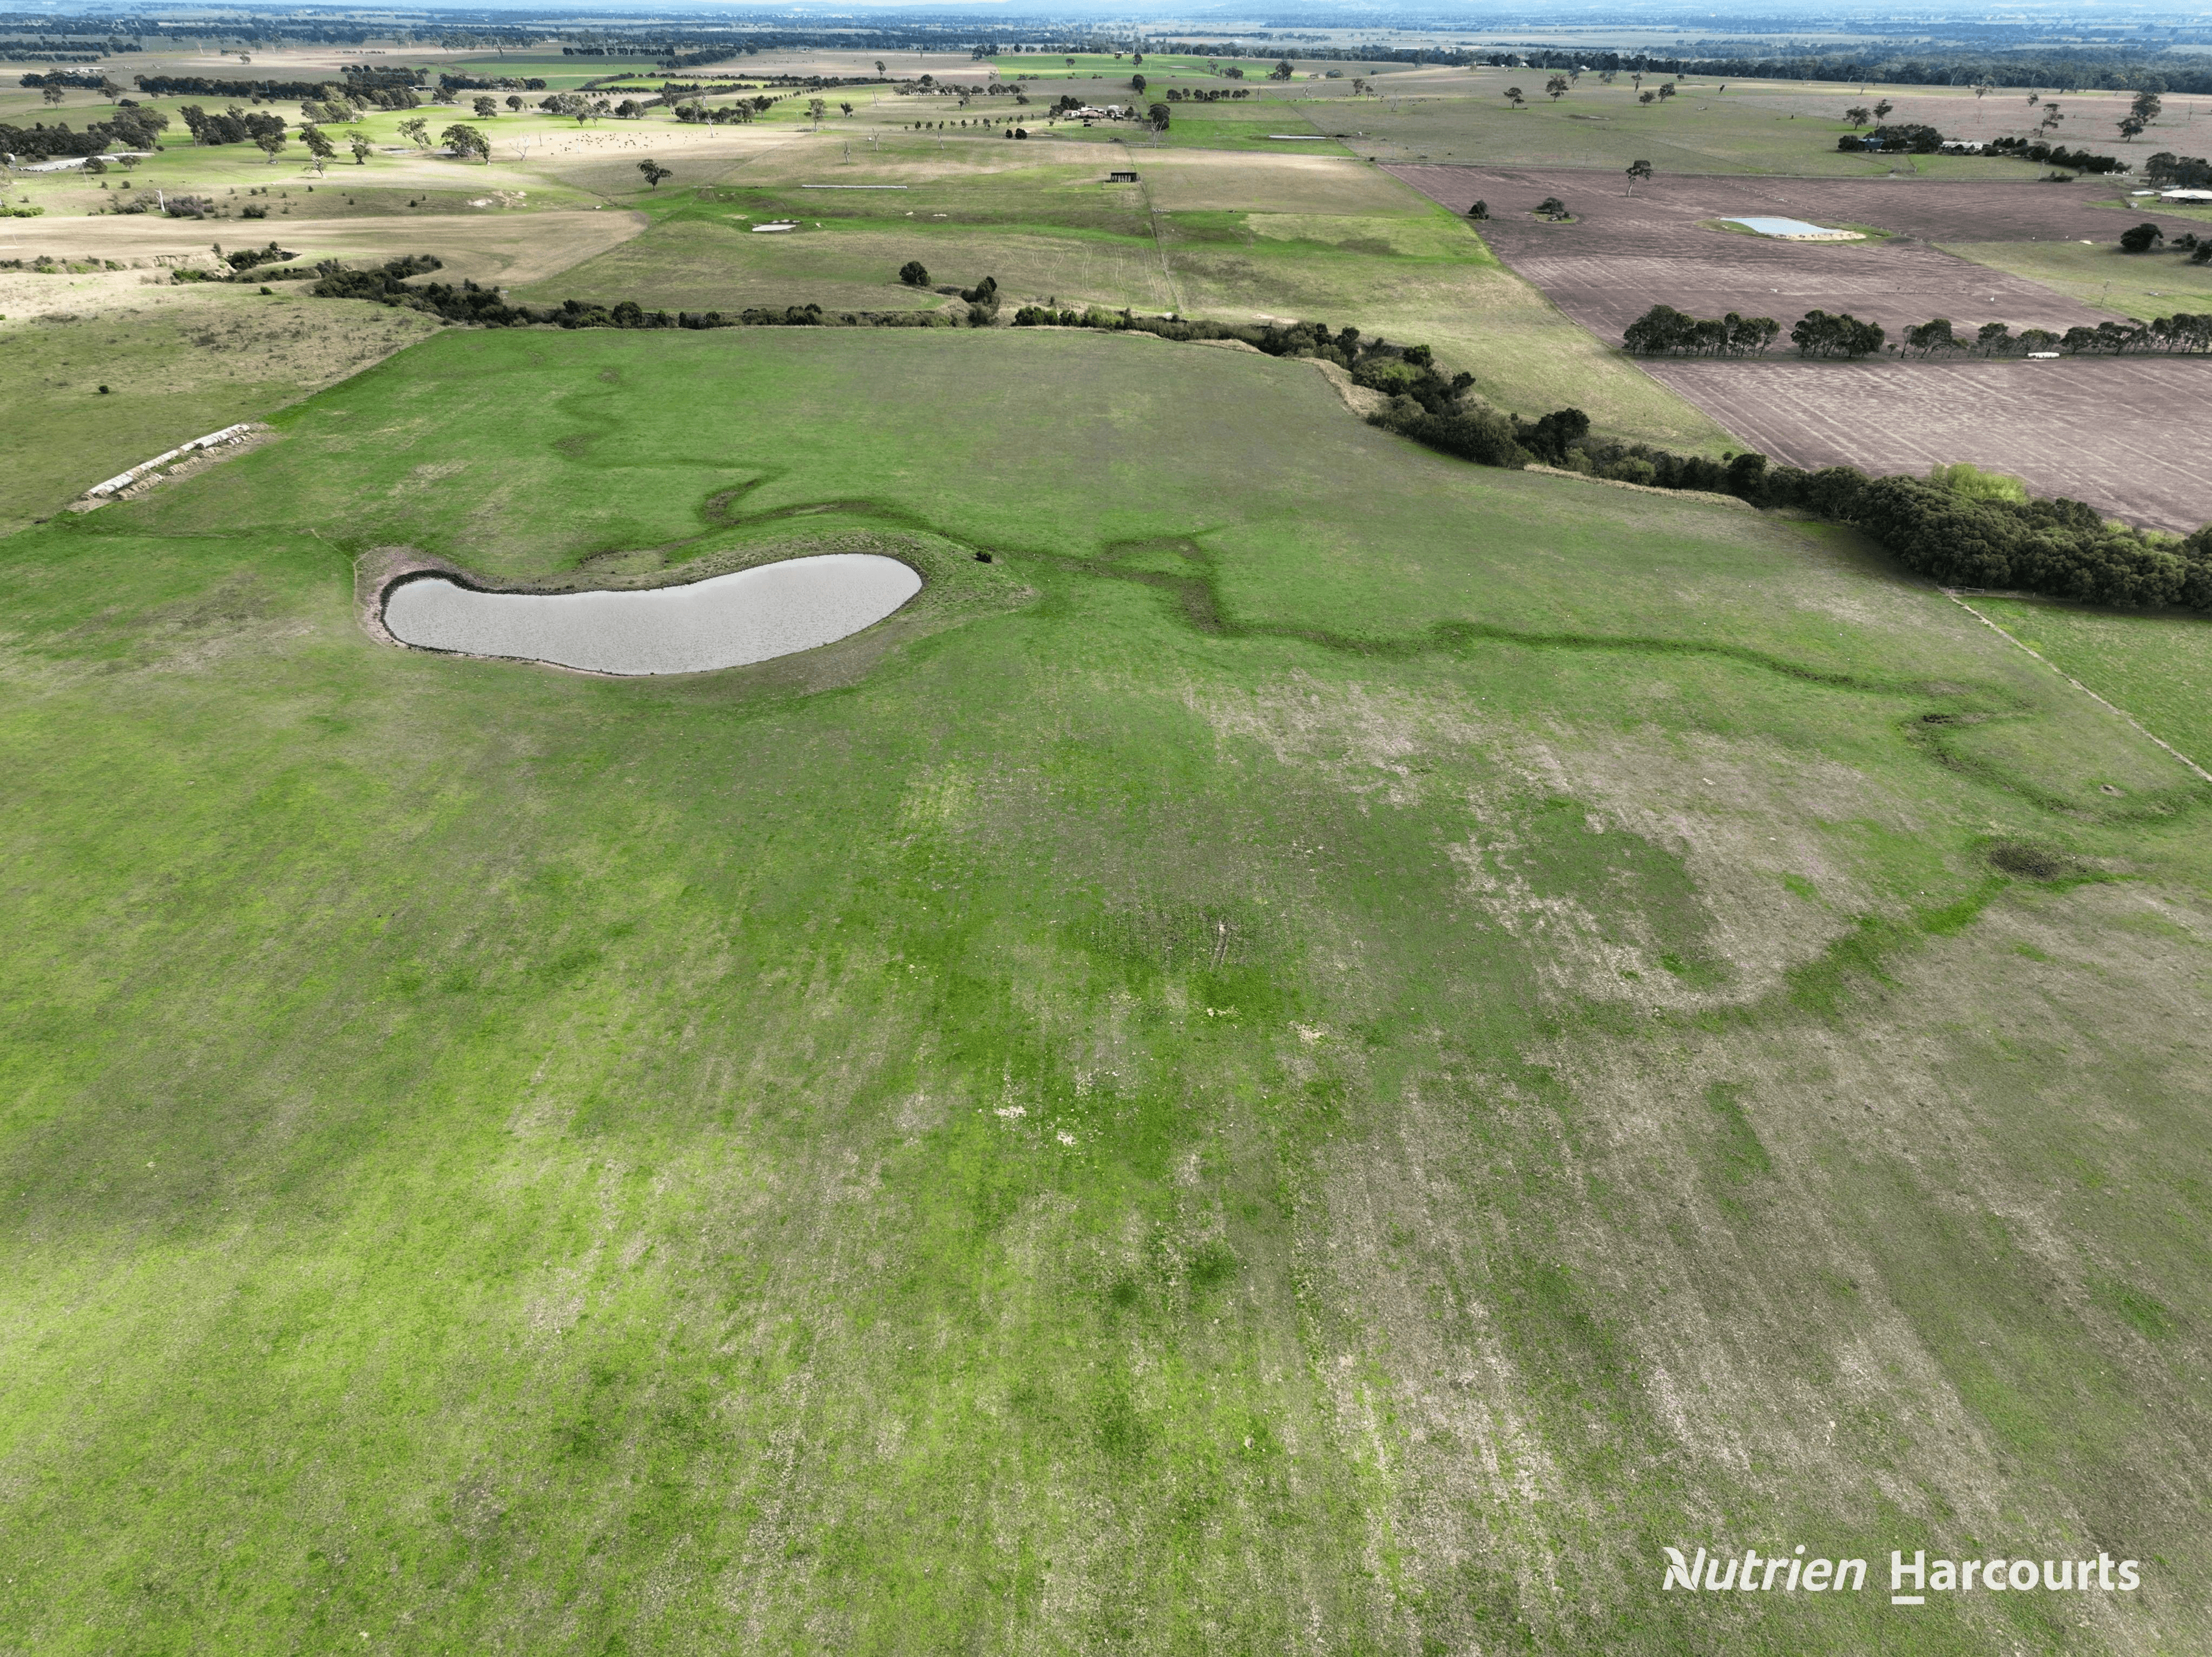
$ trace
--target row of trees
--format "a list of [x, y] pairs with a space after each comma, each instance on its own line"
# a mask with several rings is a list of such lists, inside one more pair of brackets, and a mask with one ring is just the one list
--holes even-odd
[[[2045, 353], [2093, 355], [2198, 353], [2212, 349], [2212, 316], [2180, 313], [2147, 322], [2111, 320], [2060, 331], [2033, 327], [2014, 335], [2007, 323], [1990, 322], [1967, 335], [1948, 319], [1938, 318], [1905, 329], [1902, 347], [1925, 358], [1939, 354], [1997, 357]], [[1698, 319], [1663, 304], [1654, 307], [1624, 331], [1624, 346], [1632, 354], [1649, 355], [1750, 356], [1765, 352], [1780, 331], [1774, 319], [1730, 313], [1720, 319]], [[1803, 357], [1849, 360], [1881, 352], [1886, 344], [1885, 331], [1878, 325], [1815, 309], [1807, 313], [1790, 331], [1790, 338]], [[2198, 252], [2212, 263], [2212, 242], [2198, 244]]]
[[[1663, 304], [1655, 306], [1624, 331], [1624, 345], [1636, 355], [1747, 355], [1764, 353], [1780, 333], [1780, 325], [1770, 317], [1745, 317], [1732, 312], [1719, 319], [1695, 318]], [[1886, 338], [1880, 325], [1862, 321], [1848, 313], [1832, 314], [1817, 308], [1806, 313], [1791, 329], [1790, 337], [1802, 356], [1825, 358], [1853, 358], [1881, 351]]]
[[2154, 188], [2199, 188], [2212, 186], [2212, 161], [2204, 158], [2180, 156], [2171, 151], [2162, 151], [2151, 155], [2146, 161], [2144, 170], [2147, 182]]
[[1745, 355], [1763, 353], [1780, 333], [1779, 323], [1769, 317], [1746, 318], [1732, 311], [1721, 319], [1696, 319], [1664, 304], [1655, 306], [1625, 331], [1624, 344], [1632, 354], [1642, 355]]
[[676, 106], [674, 112], [678, 122], [696, 124], [750, 123], [774, 104], [775, 99], [764, 95], [757, 95], [748, 99], [740, 99], [729, 105], [710, 106], [695, 100]]
[[2130, 164], [2119, 159], [2081, 150], [2072, 151], [2039, 141], [2014, 137], [1994, 139], [1986, 145], [1986, 153], [2002, 155], [2008, 155], [2035, 163], [2094, 175], [2120, 174], [2131, 171]]
[[329, 260], [315, 267], [314, 298], [361, 300], [421, 312], [454, 323], [492, 327], [553, 326], [568, 329], [706, 330], [744, 326], [854, 326], [900, 328], [937, 328], [981, 325], [980, 308], [957, 313], [916, 311], [827, 313], [817, 304], [778, 307], [757, 307], [734, 313], [648, 311], [631, 300], [609, 306], [570, 300], [556, 307], [509, 304], [498, 291], [473, 282], [409, 285], [408, 278], [439, 268], [439, 261], [428, 255], [414, 255], [371, 268], [350, 268]]
[[420, 71], [404, 69], [349, 69], [342, 81], [283, 81], [264, 78], [232, 79], [161, 75], [133, 76], [134, 85], [146, 95], [258, 99], [272, 101], [303, 99], [362, 99], [382, 108], [409, 107], [414, 100], [384, 102], [379, 97], [411, 92], [420, 82]]
[[36, 123], [27, 128], [0, 123], [0, 155], [12, 155], [18, 164], [77, 156], [95, 156], [112, 150], [149, 150], [155, 148], [159, 133], [171, 124], [167, 115], [151, 108], [121, 108], [109, 122], [89, 124], [82, 132], [73, 131], [67, 123]]
[[2179, 313], [2148, 322], [2107, 320], [2093, 326], [2076, 326], [2062, 334], [2039, 328], [2013, 335], [2005, 323], [1984, 324], [1971, 337], [1960, 334], [1948, 319], [1941, 318], [1905, 329], [1903, 344], [1926, 357], [1940, 352], [1992, 357], [2057, 351], [2066, 355], [2192, 354], [2212, 350], [2212, 314]]

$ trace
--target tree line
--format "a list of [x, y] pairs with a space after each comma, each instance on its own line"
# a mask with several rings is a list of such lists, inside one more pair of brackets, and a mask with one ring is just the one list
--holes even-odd
[[[1624, 347], [1634, 355], [1741, 355], [1762, 354], [1780, 333], [1780, 324], [1768, 317], [1745, 318], [1732, 311], [1721, 319], [1696, 319], [1662, 303], [1654, 307], [1624, 330]], [[1863, 321], [1847, 313], [1832, 314], [1818, 308], [1806, 313], [1790, 330], [1790, 337], [1803, 357], [1852, 359], [1881, 351], [1887, 337], [1880, 325]]]
[[[2212, 315], [2178, 313], [2147, 322], [2112, 320], [2059, 331], [2032, 327], [2014, 335], [2007, 323], [1990, 322], [1967, 334], [1948, 319], [1936, 318], [1904, 331], [1902, 347], [1926, 359], [1940, 353], [1991, 358], [2053, 353], [2061, 355], [2194, 354], [2212, 350]], [[1638, 355], [1750, 355], [1763, 354], [1781, 331], [1773, 319], [1729, 314], [1721, 319], [1697, 319], [1662, 304], [1654, 307], [1624, 331], [1624, 349]], [[1816, 309], [1808, 313], [1790, 329], [1790, 338], [1803, 358], [1851, 360], [1884, 351], [1887, 334], [1880, 325]], [[2190, 238], [2198, 263], [2212, 263], [2212, 240]]]
[[1733, 311], [1722, 319], [1696, 319], [1664, 304], [1656, 305], [1626, 329], [1623, 343], [1632, 355], [1744, 355], [1763, 353], [1780, 333], [1779, 323], [1769, 317], [1745, 318]]
[[[497, 290], [465, 279], [461, 284], [432, 283], [410, 287], [408, 278], [441, 268], [436, 257], [417, 253], [372, 267], [348, 267], [333, 259], [315, 266], [311, 297], [361, 300], [430, 313], [451, 323], [491, 327], [551, 326], [567, 329], [707, 330], [745, 326], [950, 327], [988, 325], [995, 312], [995, 282], [971, 290], [978, 302], [939, 311], [826, 312], [818, 304], [748, 307], [739, 312], [648, 310], [628, 299], [610, 306], [571, 299], [551, 307], [508, 302]], [[293, 273], [280, 270], [260, 274], [256, 279], [279, 279]]]
[[114, 150], [151, 150], [159, 135], [171, 122], [164, 112], [150, 108], [118, 109], [109, 121], [89, 124], [82, 132], [74, 131], [64, 121], [51, 126], [37, 122], [27, 129], [0, 122], [0, 154], [13, 155], [18, 163], [78, 156], [94, 156]]
[[2028, 329], [2015, 337], [2003, 323], [1984, 324], [1971, 338], [1959, 333], [1948, 319], [1941, 318], [1906, 329], [1903, 338], [1906, 349], [1919, 351], [1924, 358], [1942, 351], [1990, 357], [2053, 352], [2064, 355], [2196, 354], [2212, 350], [2212, 314], [2179, 313], [2145, 322], [2107, 320], [2093, 326], [2075, 326], [2061, 334], [2042, 329]]
[[[349, 70], [343, 81], [326, 79], [312, 82], [158, 75], [133, 76], [134, 84], [149, 96], [195, 96], [276, 100], [321, 99], [410, 90], [420, 83], [420, 71], [400, 69], [363, 69], [357, 72]], [[380, 107], [409, 106], [380, 103]]]
[[1990, 141], [1985, 147], [1985, 154], [2014, 156], [2032, 162], [2094, 175], [2125, 173], [2132, 169], [2130, 163], [2122, 160], [2083, 150], [2070, 151], [2061, 146], [2018, 137], [2004, 137]]
[[2171, 151], [2163, 151], [2152, 155], [2145, 163], [2145, 176], [2148, 185], [2159, 188], [2201, 188], [2212, 186], [2212, 161], [2204, 158], [2180, 156]]

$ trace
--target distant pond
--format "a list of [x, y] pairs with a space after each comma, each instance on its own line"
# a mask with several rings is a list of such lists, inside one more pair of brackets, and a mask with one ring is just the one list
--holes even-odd
[[388, 632], [406, 645], [481, 656], [518, 659], [614, 675], [632, 676], [702, 672], [757, 662], [818, 646], [850, 635], [894, 613], [921, 590], [921, 579], [909, 566], [887, 556], [848, 553], [798, 558], [670, 587], [548, 594], [478, 591], [439, 575], [407, 579], [387, 591], [382, 616]]

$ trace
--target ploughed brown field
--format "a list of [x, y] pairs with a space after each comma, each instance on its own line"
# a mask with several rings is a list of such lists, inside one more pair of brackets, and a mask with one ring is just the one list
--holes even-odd
[[[2145, 356], [1960, 361], [1888, 356], [1851, 363], [1801, 361], [1787, 345], [1788, 329], [1810, 308], [1842, 311], [1881, 324], [1897, 343], [1906, 327], [1942, 315], [1966, 337], [1988, 320], [2060, 331], [2112, 319], [2038, 284], [1964, 260], [1933, 244], [2046, 240], [2115, 242], [2120, 229], [2148, 219], [2177, 236], [2189, 222], [2147, 209], [2124, 214], [2092, 205], [2124, 185], [1750, 177], [1658, 177], [1626, 195], [1625, 177], [1600, 172], [1414, 166], [1389, 169], [1455, 213], [1482, 198], [1493, 215], [1480, 229], [1497, 254], [1574, 318], [1609, 342], [1656, 302], [1698, 316], [1770, 315], [1784, 333], [1767, 359], [1640, 359], [1644, 367], [1749, 445], [1778, 461], [1808, 468], [1848, 463], [1872, 474], [1924, 471], [1932, 463], [1965, 460], [2021, 476], [2037, 493], [2069, 496], [2136, 523], [2191, 531], [2212, 517], [2212, 440], [2200, 415], [2212, 397], [2212, 358]], [[1705, 228], [1700, 222], [1739, 215], [1790, 216], [1824, 225], [1872, 226], [1892, 234], [1851, 244], [1796, 243]], [[1540, 222], [1530, 210], [1555, 195], [1577, 215], [1571, 225]]]
[[1809, 469], [1847, 463], [1871, 474], [1920, 473], [1934, 464], [1965, 461], [2021, 476], [2036, 494], [2077, 498], [2106, 513], [2148, 526], [2191, 531], [2212, 518], [2212, 446], [2200, 415], [2212, 390], [2212, 365], [2203, 359], [2150, 357], [1953, 362], [1646, 360], [1647, 371], [1700, 406], [1749, 445], [1777, 460]]
[[[2075, 185], [1736, 176], [1658, 177], [1626, 194], [1626, 179], [1617, 173], [1410, 166], [1388, 169], [1455, 213], [1485, 199], [1492, 215], [1481, 234], [1498, 255], [1577, 319], [1612, 342], [1656, 303], [1708, 318], [1735, 312], [1773, 317], [1786, 331], [1809, 309], [1844, 312], [1882, 325], [1895, 341], [1905, 327], [1942, 316], [1970, 331], [1989, 320], [2060, 331], [2109, 319], [2042, 286], [1966, 261], [1932, 244], [2066, 240], [2112, 244], [2130, 223], [2157, 222], [2172, 236], [2201, 225], [2147, 209], [2133, 216], [2091, 205], [2125, 187], [2109, 179]], [[1861, 242], [1801, 244], [1707, 227], [1700, 222], [1746, 215], [1794, 217], [1824, 225], [1871, 225], [1892, 235]], [[1577, 215], [1572, 224], [1551, 224], [1531, 216], [1536, 203], [1555, 195]]]

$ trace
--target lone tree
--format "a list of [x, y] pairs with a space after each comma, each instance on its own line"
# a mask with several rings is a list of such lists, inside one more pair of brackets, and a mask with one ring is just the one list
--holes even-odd
[[1147, 83], [1146, 76], [1139, 74], [1132, 76], [1129, 82], [1131, 88], [1140, 94], [1146, 90]]
[[1854, 129], [1863, 127], [1870, 120], [1871, 112], [1865, 106], [1856, 106], [1845, 110], [1845, 118]]
[[645, 178], [650, 187], [656, 188], [662, 180], [672, 175], [671, 170], [662, 167], [655, 161], [648, 158], [637, 162], [638, 169]]
[[519, 113], [524, 106], [522, 99], [519, 95], [510, 94], [505, 100], [506, 105], [510, 112]]
[[373, 152], [374, 145], [364, 135], [356, 132], [349, 136], [349, 145], [357, 165], [364, 165], [368, 155]]
[[427, 149], [430, 147], [428, 134], [428, 123], [426, 118], [418, 117], [404, 120], [398, 124], [398, 130], [401, 136], [413, 143], [419, 148]]
[[918, 260], [910, 260], [902, 266], [898, 273], [898, 279], [903, 284], [915, 288], [925, 288], [930, 285], [930, 276], [926, 266]]
[[498, 112], [497, 102], [489, 95], [479, 95], [473, 100], [472, 106], [475, 116], [480, 119], [495, 118]]
[[1652, 106], [1656, 100], [1656, 94], [1653, 92], [1646, 90], [1638, 94], [1638, 100], [1640, 105], [1646, 106]]
[[1169, 106], [1164, 102], [1157, 102], [1151, 105], [1148, 111], [1149, 124], [1155, 132], [1164, 132], [1169, 130], [1171, 123], [1171, 112]]
[[1270, 73], [1270, 78], [1275, 81], [1286, 82], [1292, 79], [1294, 72], [1293, 65], [1286, 59], [1278, 61]]
[[1516, 86], [1507, 88], [1502, 95], [1517, 110], [1522, 106], [1525, 101], [1525, 94], [1521, 88]]
[[300, 130], [301, 139], [313, 158], [319, 177], [328, 161], [336, 154], [335, 144], [316, 124], [303, 122]]
[[1626, 193], [1632, 196], [1635, 183], [1648, 181], [1653, 175], [1654, 168], [1648, 160], [1640, 158], [1632, 161], [1626, 170], [1626, 175], [1630, 181]]
[[1477, 221], [1487, 221], [1490, 216], [1490, 211], [1486, 200], [1477, 199], [1468, 210], [1468, 215], [1470, 219]]
[[817, 97], [808, 100], [807, 111], [810, 118], [817, 130], [827, 112], [827, 102], [823, 99]]
[[456, 123], [448, 126], [440, 135], [441, 142], [454, 152], [457, 157], [465, 160], [471, 155], [477, 155], [485, 164], [489, 164], [490, 145], [488, 138], [475, 128], [464, 124]]
[[1885, 98], [1874, 106], [1873, 114], [1877, 122], [1884, 120], [1893, 112], [1894, 105]]
[[2123, 233], [2119, 239], [2119, 246], [2124, 253], [2136, 254], [2154, 251], [2164, 240], [2163, 231], [2156, 223], [2145, 222]]
[[62, 87], [49, 81], [42, 87], [41, 96], [43, 102], [49, 106], [59, 106], [64, 100], [64, 91]]
[[288, 139], [280, 124], [273, 130], [265, 130], [255, 137], [254, 143], [268, 155], [270, 164], [275, 164]]
[[1565, 75], [1554, 74], [1548, 78], [1546, 86], [1546, 94], [1555, 102], [1565, 96], [1570, 88], [1569, 80]]

